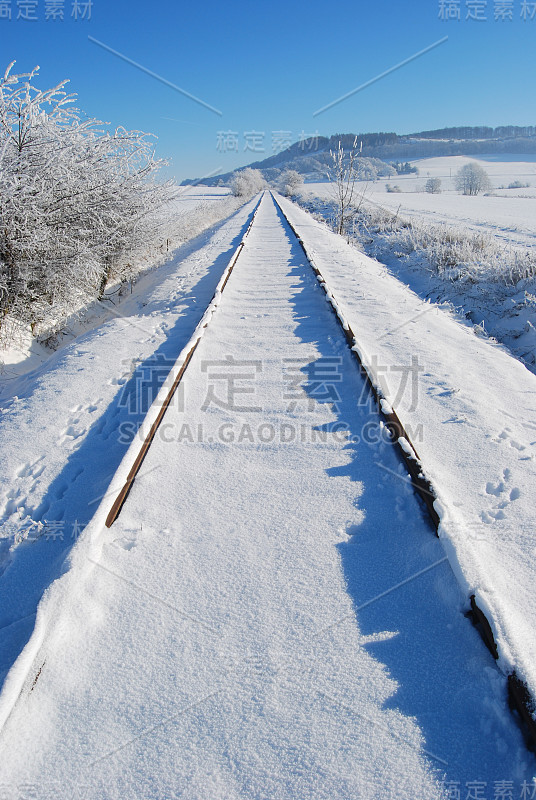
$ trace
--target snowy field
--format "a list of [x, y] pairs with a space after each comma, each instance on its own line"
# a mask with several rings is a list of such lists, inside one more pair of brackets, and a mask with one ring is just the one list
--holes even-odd
[[[376, 182], [357, 182], [356, 187], [359, 194], [365, 192], [365, 198], [394, 212], [398, 210], [406, 216], [443, 224], [458, 225], [491, 233], [508, 242], [524, 244], [533, 248], [536, 244], [536, 161], [498, 161], [460, 156], [416, 160], [410, 163], [419, 169], [419, 175], [399, 175]], [[495, 196], [465, 197], [455, 190], [454, 181], [456, 173], [464, 164], [475, 162], [485, 169], [490, 178]], [[318, 196], [330, 199], [332, 195], [329, 185], [325, 184], [306, 184], [303, 190], [304, 197]], [[425, 192], [425, 184], [429, 177], [441, 179], [441, 194], [433, 195]], [[499, 186], [506, 186], [516, 181], [531, 184], [528, 188], [500, 190]], [[399, 186], [401, 191], [390, 193], [385, 189], [386, 183]]]
[[[536, 201], [536, 162], [480, 160], [461, 157], [447, 157], [412, 162], [420, 169], [420, 175], [397, 176], [388, 182], [401, 188], [401, 193], [387, 193], [384, 182], [356, 184], [356, 204], [361, 203], [370, 220], [356, 230], [356, 243], [359, 248], [388, 266], [392, 273], [425, 299], [447, 304], [480, 329], [481, 334], [490, 336], [505, 344], [529, 369], [536, 371]], [[493, 195], [463, 196], [454, 189], [454, 176], [459, 168], [470, 161], [476, 161], [487, 171], [494, 186], [507, 185], [515, 181], [532, 184], [527, 189], [493, 190]], [[307, 207], [331, 217], [334, 192], [329, 183], [304, 185], [301, 195]], [[423, 191], [429, 176], [442, 178], [442, 193], [434, 195]]]
[[214, 202], [226, 197], [230, 194], [229, 188], [210, 187], [199, 185], [192, 185], [190, 186], [182, 186], [178, 188], [177, 196], [175, 204], [177, 210], [184, 213], [193, 209], [206, 202]]

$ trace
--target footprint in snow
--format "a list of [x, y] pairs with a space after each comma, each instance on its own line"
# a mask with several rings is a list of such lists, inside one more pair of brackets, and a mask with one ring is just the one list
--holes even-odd
[[26, 463], [20, 467], [16, 474], [16, 477], [21, 478], [31, 477], [35, 479], [39, 478], [43, 472], [45, 468], [45, 464], [43, 464], [44, 456], [40, 456], [34, 463]]
[[506, 468], [503, 472], [503, 477], [495, 482], [491, 481], [487, 482], [485, 489], [487, 495], [491, 498], [495, 498], [487, 511], [482, 511], [481, 516], [482, 521], [487, 524], [491, 524], [498, 520], [505, 519], [507, 515], [506, 512], [511, 503], [517, 501], [521, 496], [521, 490], [517, 487], [510, 487], [509, 483], [512, 477], [510, 468]]
[[491, 441], [500, 444], [507, 444], [511, 447], [521, 452], [527, 449], [525, 446], [514, 439], [511, 435], [511, 429], [507, 427]]

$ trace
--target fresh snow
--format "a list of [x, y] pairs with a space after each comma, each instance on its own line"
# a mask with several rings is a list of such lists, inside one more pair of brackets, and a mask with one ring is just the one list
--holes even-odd
[[[225, 225], [181, 247], [169, 263], [140, 279], [131, 295], [117, 308], [113, 306], [104, 313], [104, 321], [62, 348], [39, 367], [14, 380], [4, 376], [0, 425], [0, 576], [0, 647], [0, 682], [33, 630], [36, 606], [44, 590], [61, 572], [65, 555], [93, 515], [150, 404], [176, 358], [202, 316], [232, 252], [236, 246], [253, 205], [247, 204]], [[143, 395], [136, 401], [136, 388], [143, 385]]]
[[[507, 243], [534, 247], [536, 234], [536, 162], [491, 162], [480, 157], [450, 156], [412, 161], [412, 165], [418, 167], [419, 174], [397, 175], [374, 182], [359, 181], [356, 186], [359, 193], [364, 191], [366, 199], [407, 218], [450, 226], [455, 229], [461, 226], [483, 233], [489, 233]], [[494, 195], [481, 195], [474, 197], [460, 195], [455, 189], [454, 180], [457, 171], [467, 163], [477, 163], [489, 174], [493, 188]], [[304, 197], [322, 196], [329, 199], [333, 194], [332, 188], [326, 183], [307, 183], [303, 188]], [[425, 184], [429, 177], [441, 179], [441, 193], [433, 195], [425, 192]], [[508, 185], [516, 180], [530, 184], [528, 188], [501, 190], [496, 187]], [[386, 184], [399, 185], [401, 192], [390, 193], [386, 191]]]
[[[528, 507], [533, 466], [525, 421], [530, 420], [536, 380], [514, 360], [419, 299], [387, 273], [288, 202], [284, 204], [322, 270], [371, 363], [404, 366], [414, 353], [422, 365], [417, 404], [389, 396], [396, 373], [386, 369], [387, 397], [408, 424], [424, 426], [418, 451], [440, 492], [443, 543], [436, 539], [392, 445], [385, 443], [377, 415], [325, 297], [290, 230], [266, 194], [245, 247], [117, 522], [108, 530], [103, 525], [112, 498], [106, 496], [62, 567], [68, 545], [41, 538], [12, 546], [0, 590], [19, 592], [2, 629], [5, 652], [15, 653], [6, 630], [36, 607], [25, 598], [37, 574], [45, 591], [30, 639], [7, 677], [0, 699], [1, 788], [7, 796], [33, 791], [39, 798], [382, 798], [446, 798], [456, 787], [485, 786], [490, 797], [501, 781], [531, 792], [534, 766], [506, 704], [505, 681], [469, 621], [461, 613], [470, 581], [498, 616], [502, 666], [511, 658], [531, 680], [532, 641], [523, 639], [523, 620], [534, 631], [534, 603], [527, 590], [530, 577]], [[129, 419], [109, 378], [129, 356], [148, 360], [158, 347], [177, 358], [201, 316], [191, 309], [194, 295], [202, 312], [242, 234], [254, 204], [249, 204], [200, 248], [168, 264], [142, 304], [137, 296], [127, 319], [110, 322], [78, 341], [25, 383], [3, 418], [7, 522], [20, 501], [20, 522], [36, 518], [40, 503], [50, 502], [49, 519], [88, 512], [88, 500], [103, 494], [124, 450], [115, 437]], [[60, 429], [70, 440], [53, 466], [46, 455]], [[480, 519], [486, 538], [471, 535], [473, 514]], [[519, 585], [509, 583], [517, 556]], [[239, 391], [231, 404], [226, 393], [230, 385]], [[141, 443], [135, 438], [122, 464]]]
[[437, 490], [443, 543], [467, 599], [472, 593], [494, 624], [501, 665], [506, 673], [516, 666], [536, 697], [536, 600], [534, 595], [536, 542], [532, 499], [536, 484], [536, 377], [501, 347], [477, 336], [472, 328], [458, 324], [452, 316], [434, 304], [424, 302], [379, 263], [363, 255], [295, 205], [283, 200], [284, 206], [337, 299], [339, 307], [356, 334], [361, 355], [412, 437], [426, 473]]

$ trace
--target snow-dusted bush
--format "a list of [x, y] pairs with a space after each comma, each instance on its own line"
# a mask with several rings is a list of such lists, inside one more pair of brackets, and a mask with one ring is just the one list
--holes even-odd
[[266, 182], [261, 172], [258, 170], [250, 168], [235, 172], [231, 179], [231, 187], [232, 191], [235, 196], [245, 198], [250, 197], [262, 190], [266, 187]]
[[282, 194], [288, 197], [295, 195], [303, 183], [303, 176], [295, 170], [289, 169], [282, 172], [279, 182], [279, 187]]
[[29, 326], [35, 333], [56, 323], [89, 301], [102, 295], [108, 283], [131, 277], [139, 254], [162, 235], [155, 216], [171, 196], [172, 186], [155, 183], [152, 177], [162, 163], [155, 159], [151, 137], [138, 131], [106, 131], [98, 120], [84, 119], [73, 105], [74, 96], [64, 93], [65, 81], [50, 90], [40, 90], [33, 84], [39, 68], [30, 73], [14, 75], [10, 64], [0, 84], [0, 333], [8, 315]]
[[482, 192], [489, 191], [492, 187], [491, 182], [487, 173], [480, 165], [475, 162], [471, 162], [460, 168], [456, 174], [455, 179], [455, 185], [457, 190], [465, 195], [475, 196]]
[[[506, 285], [515, 285], [519, 280], [536, 278], [536, 256], [528, 249], [507, 247], [490, 234], [462, 228], [453, 229], [446, 225], [417, 220], [408, 220], [399, 214], [361, 197], [359, 205], [353, 208], [352, 225], [348, 230], [358, 246], [374, 244], [375, 249], [369, 251], [373, 256], [383, 258], [386, 251], [401, 257], [415, 254], [425, 259], [431, 269], [442, 278], [452, 281], [483, 282]], [[317, 200], [314, 204], [303, 203], [308, 210], [318, 213], [337, 231], [337, 208], [335, 203]]]
[[355, 185], [359, 177], [359, 160], [362, 150], [362, 143], [358, 146], [356, 136], [350, 148], [345, 150], [340, 140], [336, 151], [330, 151], [331, 162], [327, 171], [327, 176], [334, 188], [337, 213], [337, 222], [336, 229], [339, 234], [343, 234], [346, 230], [350, 220], [355, 213], [353, 206], [353, 201], [356, 189]]

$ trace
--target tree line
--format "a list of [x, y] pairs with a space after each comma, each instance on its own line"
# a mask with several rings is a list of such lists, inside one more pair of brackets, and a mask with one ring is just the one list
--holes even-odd
[[536, 136], [536, 126], [517, 126], [510, 125], [497, 127], [479, 126], [446, 127], [445, 128], [411, 134], [411, 137], [417, 138], [438, 139], [460, 139], [465, 140], [527, 137]]

